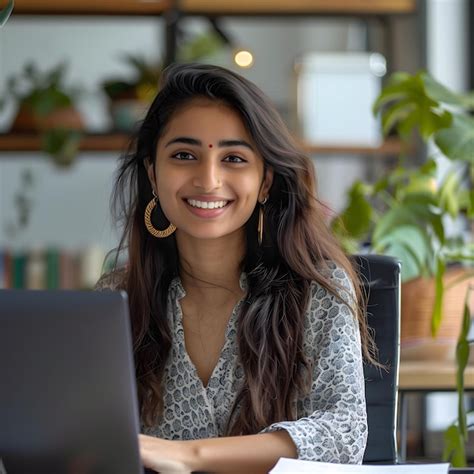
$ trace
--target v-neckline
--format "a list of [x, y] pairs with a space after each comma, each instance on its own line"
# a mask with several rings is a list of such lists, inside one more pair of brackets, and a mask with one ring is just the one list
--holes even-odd
[[231, 342], [229, 335], [230, 332], [234, 326], [237, 313], [243, 299], [243, 298], [236, 303], [236, 304], [233, 308], [225, 330], [224, 343], [221, 348], [217, 362], [213, 368], [206, 385], [204, 383], [200, 376], [199, 376], [197, 368], [190, 356], [187, 349], [185, 339], [183, 321], [183, 313], [179, 299], [176, 303], [178, 312], [177, 316], [178, 328], [178, 333], [180, 338], [179, 343], [183, 345], [184, 351], [184, 356], [186, 361], [189, 365], [194, 376], [199, 382], [204, 391], [208, 393], [211, 381], [216, 377], [216, 373], [224, 362], [224, 354]]
[[180, 301], [186, 294], [179, 277], [176, 277], [175, 282], [177, 289], [177, 293], [175, 299], [175, 307], [177, 311], [176, 318], [178, 343], [182, 344], [185, 361], [189, 366], [193, 375], [199, 383], [206, 395], [209, 395], [211, 381], [215, 378], [217, 372], [224, 362], [224, 355], [226, 350], [232, 342], [229, 336], [230, 332], [235, 325], [237, 316], [241, 306], [246, 297], [247, 291], [247, 283], [246, 274], [242, 273], [239, 280], [240, 287], [245, 292], [241, 299], [235, 304], [226, 326], [224, 343], [219, 353], [218, 359], [205, 386], [199, 375], [196, 367], [187, 350], [184, 333], [183, 317], [183, 313]]

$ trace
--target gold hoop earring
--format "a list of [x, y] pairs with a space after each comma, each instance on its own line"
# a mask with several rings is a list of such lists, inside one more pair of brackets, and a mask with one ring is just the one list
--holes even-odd
[[258, 225], [258, 243], [261, 247], [263, 240], [264, 218], [264, 206], [268, 199], [268, 197], [264, 197], [266, 198], [260, 203], [261, 205], [259, 210]]
[[153, 195], [154, 195], [153, 199], [149, 202], [145, 210], [144, 216], [144, 220], [146, 228], [151, 235], [157, 238], [165, 238], [169, 236], [176, 230], [176, 226], [170, 223], [166, 229], [162, 230], [156, 229], [153, 225], [151, 221], [151, 216], [152, 212], [158, 204], [158, 199], [153, 189]]

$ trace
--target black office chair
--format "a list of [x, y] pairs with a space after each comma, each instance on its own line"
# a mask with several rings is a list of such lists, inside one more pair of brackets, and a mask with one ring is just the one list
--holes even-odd
[[368, 441], [363, 460], [363, 464], [395, 464], [397, 460], [396, 430], [397, 422], [397, 401], [399, 354], [400, 314], [400, 263], [392, 257], [374, 255], [355, 255], [354, 262], [359, 271], [368, 299], [367, 311], [368, 315], [368, 325], [374, 332], [375, 341], [378, 348], [378, 361], [385, 365], [387, 370], [379, 369], [366, 363], [364, 369], [368, 424]]

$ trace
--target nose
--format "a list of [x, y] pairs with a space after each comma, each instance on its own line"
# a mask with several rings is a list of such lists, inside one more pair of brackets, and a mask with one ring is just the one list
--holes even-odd
[[196, 173], [193, 179], [193, 184], [196, 188], [200, 188], [205, 192], [209, 192], [221, 187], [221, 179], [220, 174], [219, 163], [214, 160], [209, 159], [205, 159], [200, 162], [199, 167], [196, 167]]

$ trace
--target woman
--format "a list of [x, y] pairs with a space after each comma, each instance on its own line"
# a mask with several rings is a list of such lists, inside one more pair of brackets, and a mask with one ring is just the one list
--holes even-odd
[[125, 288], [129, 297], [142, 428], [140, 439], [142, 457], [146, 466], [158, 471], [166, 460], [176, 461], [189, 470], [210, 471], [267, 472], [281, 456], [329, 462], [360, 463], [364, 453], [367, 431], [361, 351], [371, 359], [371, 342], [360, 306], [357, 277], [324, 222], [322, 207], [315, 196], [315, 179], [311, 160], [299, 151], [274, 108], [256, 86], [231, 71], [208, 65], [187, 64], [171, 66], [163, 76], [160, 90], [139, 130], [128, 155], [123, 157], [113, 195], [125, 227], [119, 249], [128, 249], [127, 265], [100, 280], [98, 287]]

